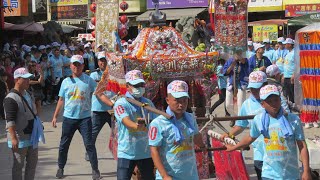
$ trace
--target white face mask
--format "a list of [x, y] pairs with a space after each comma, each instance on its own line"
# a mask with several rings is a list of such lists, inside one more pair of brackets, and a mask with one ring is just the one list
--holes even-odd
[[139, 98], [143, 96], [145, 92], [145, 88], [144, 87], [140, 87], [138, 88], [132, 88], [132, 96], [136, 98]]

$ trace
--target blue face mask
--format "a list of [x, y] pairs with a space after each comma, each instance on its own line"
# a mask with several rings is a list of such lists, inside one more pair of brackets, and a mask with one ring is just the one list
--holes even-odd
[[144, 95], [145, 91], [145, 88], [144, 87], [140, 87], [138, 88], [132, 88], [132, 96], [136, 98], [140, 98]]

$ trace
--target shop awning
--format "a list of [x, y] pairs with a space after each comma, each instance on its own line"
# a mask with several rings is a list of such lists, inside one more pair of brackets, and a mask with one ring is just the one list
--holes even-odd
[[313, 23], [320, 22], [320, 13], [316, 13], [312, 14], [309, 14], [293, 18], [288, 20], [288, 26], [305, 26], [309, 25]]
[[17, 24], [14, 25], [9, 27], [9, 30], [19, 30], [29, 32], [43, 32], [44, 30], [43, 25], [35, 22], [29, 22], [31, 23]]
[[270, 19], [268, 20], [262, 20], [258, 21], [248, 22], [248, 26], [254, 26], [269, 25], [279, 25], [277, 26], [287, 24], [288, 20], [286, 19]]
[[[207, 8], [189, 8], [187, 9], [169, 9], [161, 10], [161, 12], [166, 13], [166, 19], [169, 20], [177, 20], [183, 17], [187, 17], [189, 16], [194, 17], [198, 14], [204, 11]], [[147, 21], [149, 20], [149, 16], [151, 12], [154, 12], [154, 10], [149, 10], [138, 16], [136, 18], [137, 21]]]

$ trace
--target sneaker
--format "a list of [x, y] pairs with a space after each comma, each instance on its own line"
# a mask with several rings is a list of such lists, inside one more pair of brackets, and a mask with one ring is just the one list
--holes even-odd
[[60, 169], [60, 167], [57, 171], [56, 176], [57, 179], [62, 179], [64, 175], [64, 169]]
[[305, 129], [307, 129], [311, 128], [309, 123], [305, 123], [305, 127], [304, 125]]
[[99, 180], [100, 178], [100, 172], [97, 168], [97, 170], [92, 170], [92, 179], [95, 180]]
[[317, 122], [313, 122], [313, 127], [318, 128], [319, 128], [319, 124]]
[[85, 159], [86, 161], [90, 161], [89, 157], [86, 151], [85, 155]]

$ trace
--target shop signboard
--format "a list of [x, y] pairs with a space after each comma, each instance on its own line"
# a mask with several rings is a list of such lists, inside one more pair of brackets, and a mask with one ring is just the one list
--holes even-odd
[[52, 6], [51, 8], [51, 12], [52, 20], [69, 19], [83, 19], [88, 17], [88, 5], [71, 5], [69, 6]]
[[282, 0], [267, 0], [269, 1], [263, 0], [249, 0], [249, 2], [248, 6], [249, 12], [256, 12], [273, 11], [281, 11], [283, 10], [282, 5]]
[[20, 0], [3, 0], [3, 6], [6, 7], [11, 7], [12, 11], [9, 11], [7, 8], [4, 13], [4, 17], [17, 16], [28, 16], [28, 1]]
[[[283, 0], [267, 0], [269, 1], [263, 0], [249, 0], [248, 3], [248, 12], [257, 12], [274, 11], [282, 11], [283, 9]], [[208, 6], [212, 8], [212, 12], [214, 12], [214, 6]], [[214, 2], [210, 0], [209, 3]]]
[[262, 26], [253, 26], [253, 41], [256, 42], [263, 41], [265, 39], [269, 39], [271, 41], [277, 41], [278, 35], [278, 26], [276, 25], [266, 25]]
[[76, 40], [81, 41], [84, 37], [86, 40], [87, 41], [95, 41], [95, 39], [92, 35], [91, 33], [86, 33], [82, 34], [78, 34], [78, 39]]
[[285, 16], [288, 17], [295, 17], [304, 15], [308, 14], [312, 14], [315, 13], [320, 12], [320, 4], [290, 4], [285, 6]]
[[[177, 8], [181, 8], [198, 7], [208, 7], [208, 0], [159, 0], [159, 9]], [[147, 9], [153, 9], [155, 8], [153, 4], [152, 0], [147, 0]]]
[[89, 1], [88, 3], [88, 0], [57, 0], [59, 1], [55, 4], [58, 6], [64, 6], [79, 5], [88, 5]]

